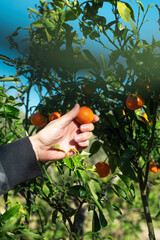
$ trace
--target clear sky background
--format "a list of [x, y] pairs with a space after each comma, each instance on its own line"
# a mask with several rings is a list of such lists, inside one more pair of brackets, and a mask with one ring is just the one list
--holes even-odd
[[[3, 38], [9, 35], [18, 27], [24, 27], [29, 26], [30, 22], [31, 22], [28, 16], [29, 10], [28, 12], [28, 7], [35, 8], [35, 4], [39, 4], [39, 0], [0, 0], [0, 54], [4, 54], [9, 53], [10, 57], [12, 55], [13, 51], [8, 51], [9, 45], [7, 41], [7, 40]], [[144, 24], [142, 31], [143, 38], [149, 41], [150, 42], [152, 38], [153, 34], [157, 40], [160, 38], [160, 35], [158, 21], [159, 16], [157, 8], [154, 5], [149, 11], [147, 18], [149, 21]], [[110, 6], [106, 3], [102, 9], [100, 10], [100, 14], [101, 14], [107, 17], [106, 18], [110, 20], [112, 17], [111, 10], [112, 9], [107, 7]], [[160, 7], [160, 0], [141, 0], [146, 9], [148, 5], [149, 4], [158, 4]], [[130, 3], [134, 10], [137, 11], [137, 5], [135, 0], [130, 1], [126, 0], [126, 2]], [[90, 48], [96, 49], [95, 48], [95, 47], [91, 45]], [[77, 32], [78, 30], [78, 26], [74, 25], [74, 27], [77, 27]], [[96, 50], [99, 51], [98, 47]], [[93, 45], [93, 40], [92, 43]]]
[[[28, 27], [31, 22], [28, 16], [29, 10], [28, 12], [28, 7], [35, 8], [35, 4], [39, 4], [39, 0], [0, 0], [0, 54], [2, 54], [11, 57], [16, 57], [14, 50], [9, 50], [9, 45], [7, 39], [4, 39], [19, 27]], [[146, 22], [142, 28], [141, 37], [149, 42], [151, 42], [153, 35], [156, 40], [160, 40], [160, 34], [158, 21], [159, 17], [159, 13], [156, 7], [154, 5], [149, 11], [147, 18], [149, 21]], [[87, 45], [93, 54], [99, 54], [104, 53], [104, 49], [99, 45], [95, 45], [94, 41], [87, 40]], [[7, 76], [15, 73], [12, 68], [6, 65], [2, 64], [2, 62], [0, 59], [0, 76], [6, 75]], [[104, 4], [104, 7], [100, 10], [100, 14], [105, 15], [108, 20], [112, 19], [111, 6], [109, 9], [108, 4]], [[160, 0], [141, 0], [146, 10], [148, 5], [155, 4], [160, 5]], [[137, 12], [137, 5], [135, 0], [130, 1], [128, 0], [127, 1], [133, 8], [135, 12], [135, 17]], [[78, 25], [74, 24], [74, 28], [78, 31]], [[38, 100], [35, 96], [35, 101]]]

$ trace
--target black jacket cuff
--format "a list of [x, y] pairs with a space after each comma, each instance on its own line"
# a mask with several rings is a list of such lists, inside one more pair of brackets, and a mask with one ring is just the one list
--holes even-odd
[[[35, 178], [39, 176], [42, 176], [42, 172], [36, 158], [36, 156], [31, 143], [29, 139], [29, 137], [25, 137], [10, 144], [0, 146], [0, 194], [4, 193], [8, 191], [13, 187], [18, 184], [30, 179]], [[1, 180], [1, 172], [3, 176]]]

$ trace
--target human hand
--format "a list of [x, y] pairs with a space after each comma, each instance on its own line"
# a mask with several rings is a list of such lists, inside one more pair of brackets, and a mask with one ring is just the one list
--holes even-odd
[[[66, 154], [71, 155], [74, 153], [74, 149], [78, 150], [78, 151], [82, 149], [87, 147], [89, 144], [89, 139], [90, 139], [92, 135], [92, 131], [94, 130], [94, 125], [92, 124], [98, 121], [98, 117], [99, 116], [95, 115], [94, 116], [93, 123], [85, 124], [80, 125], [75, 121], [75, 117], [78, 115], [80, 106], [76, 104], [73, 109], [61, 117], [53, 121], [46, 125], [43, 129], [33, 136], [29, 137], [36, 155], [38, 161], [50, 161], [59, 160], [65, 158]], [[57, 149], [53, 147], [55, 146], [59, 145], [58, 149]]]

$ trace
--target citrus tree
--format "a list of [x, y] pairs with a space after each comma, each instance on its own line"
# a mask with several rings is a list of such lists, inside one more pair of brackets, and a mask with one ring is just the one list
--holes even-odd
[[[27, 31], [26, 48], [23, 52], [16, 41], [16, 37], [21, 29], [17, 29], [8, 39], [12, 48], [16, 48], [20, 55], [15, 60], [1, 55], [1, 59], [16, 69], [16, 75], [8, 80], [18, 80], [17, 85], [11, 86], [17, 89], [17, 93], [25, 108], [25, 116], [21, 124], [25, 135], [31, 135], [38, 131], [49, 122], [50, 113], [59, 112], [58, 118], [67, 112], [77, 102], [82, 106], [90, 107], [94, 111], [98, 111], [100, 119], [94, 128], [95, 139], [88, 152], [75, 153], [73, 157], [66, 156], [64, 160], [53, 163], [46, 163], [41, 165], [44, 174], [42, 178], [35, 179], [15, 187], [13, 195], [19, 194], [25, 201], [22, 212], [20, 211], [21, 203], [8, 209], [8, 194], [5, 195], [6, 211], [1, 217], [2, 229], [0, 233], [5, 239], [20, 239], [24, 237], [31, 239], [57, 239], [56, 232], [48, 232], [52, 227], [62, 221], [67, 231], [62, 239], [82, 239], [86, 237], [93, 239], [108, 239], [112, 237], [101, 235], [101, 229], [107, 227], [108, 221], [107, 217], [114, 221], [117, 214], [121, 213], [120, 209], [110, 201], [110, 196], [114, 194], [129, 204], [134, 204], [135, 193], [134, 185], [138, 183], [150, 240], [155, 238], [155, 234], [148, 202], [150, 173], [158, 173], [159, 169], [159, 87], [159, 54], [160, 42], [153, 39], [151, 44], [140, 38], [140, 32], [150, 6], [145, 10], [143, 4], [137, 0], [138, 14], [136, 21], [134, 11], [129, 3], [118, 1], [56, 1], [52, 2], [40, 0], [40, 5], [33, 9], [29, 8], [29, 15], [32, 19], [31, 25], [22, 31]], [[15, 99], [6, 96], [3, 89], [2, 98], [12, 100], [7, 106], [3, 103], [1, 115], [4, 119], [5, 131], [9, 131], [12, 136], [11, 141], [21, 137], [13, 125], [16, 124], [16, 128], [20, 129], [19, 123], [12, 120], [19, 112], [15, 107]], [[97, 42], [110, 52], [108, 64], [102, 53], [98, 59], [84, 46], [87, 38]], [[92, 229], [84, 233], [80, 220], [85, 206], [92, 215]], [[100, 15], [99, 10], [106, 4], [112, 7], [113, 19], [109, 23], [105, 17]], [[39, 96], [39, 105], [30, 107], [31, 92], [34, 87]], [[101, 148], [104, 153], [104, 162], [92, 160]], [[29, 224], [34, 215], [37, 220], [37, 227], [33, 233]], [[73, 23], [78, 24], [84, 38], [79, 39]], [[2, 131], [1, 144], [8, 143], [6, 136]], [[19, 224], [17, 228], [12, 227], [18, 220]], [[113, 46], [110, 49], [104, 39]], [[4, 108], [11, 111], [4, 114]], [[3, 76], [0, 81], [8, 81]], [[120, 185], [116, 182], [117, 178], [121, 181]], [[22, 217], [17, 219], [17, 212]], [[44, 208], [48, 207], [47, 214]], [[10, 120], [7, 114], [11, 114]]]

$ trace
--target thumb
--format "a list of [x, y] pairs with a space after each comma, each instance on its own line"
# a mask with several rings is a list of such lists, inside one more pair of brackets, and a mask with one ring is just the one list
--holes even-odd
[[74, 107], [67, 113], [60, 118], [58, 119], [61, 120], [61, 124], [64, 126], [66, 126], [74, 120], [72, 119], [75, 119], [79, 112], [80, 106], [80, 105], [76, 103]]

